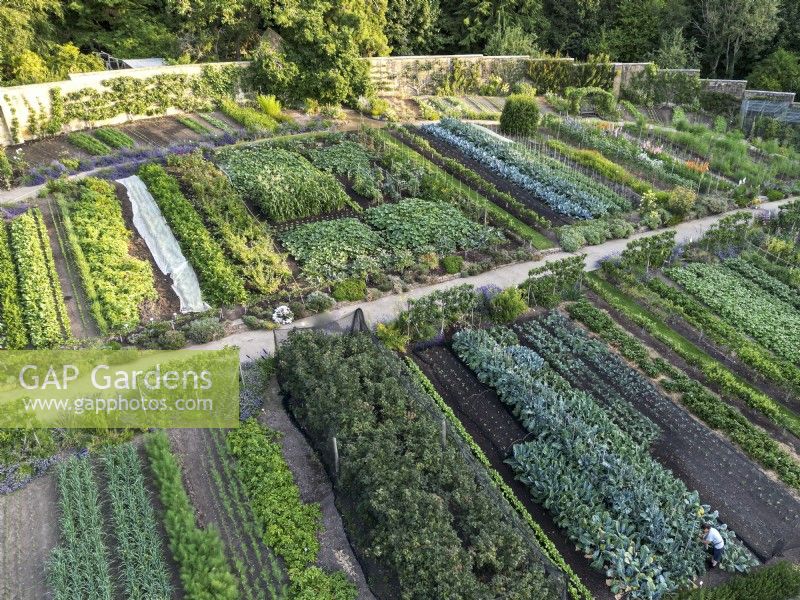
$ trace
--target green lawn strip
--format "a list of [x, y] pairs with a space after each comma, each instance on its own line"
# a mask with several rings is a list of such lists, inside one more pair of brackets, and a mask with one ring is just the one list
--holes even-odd
[[382, 140], [398, 149], [404, 155], [438, 178], [442, 179], [447, 185], [459, 188], [467, 199], [483, 209], [490, 215], [509, 229], [529, 241], [536, 249], [545, 249], [554, 247], [553, 243], [543, 235], [521, 221], [464, 184], [454, 177], [412, 149], [393, 138], [384, 132], [380, 131], [379, 136]]
[[488, 458], [466, 429], [450, 407], [438, 393], [433, 385], [421, 369], [410, 357], [406, 356], [406, 361], [410, 369], [422, 387], [436, 403], [459, 434], [467, 443], [476, 459], [485, 467], [493, 484], [499, 489], [509, 502], [531, 528], [545, 556], [564, 572], [567, 582], [568, 594], [575, 600], [589, 600], [593, 598], [591, 591], [582, 583], [577, 575], [566, 562], [561, 554], [542, 528], [533, 518], [511, 488], [505, 482], [499, 472], [492, 467]]
[[[800, 489], [800, 464], [775, 441], [767, 432], [751, 423], [740, 411], [718, 398], [699, 383], [691, 379], [674, 367], [663, 362], [664, 371], [671, 378], [663, 385], [667, 390], [682, 393], [681, 402], [694, 414], [710, 427], [723, 432], [749, 456], [767, 468], [775, 471], [779, 478], [793, 488]], [[685, 348], [688, 356], [694, 355], [698, 350], [625, 295], [593, 273], [586, 278], [590, 287], [612, 307], [646, 330], [655, 338], [661, 341], [680, 354], [679, 348]], [[587, 320], [581, 319], [590, 329], [595, 330]], [[612, 345], [619, 346], [613, 339], [606, 338]]]
[[645, 309], [632, 298], [645, 293], [637, 288], [623, 292], [593, 274], [601, 284], [611, 289], [607, 293], [617, 293], [619, 298], [622, 294], [629, 301], [631, 310], [637, 310], [654, 324], [658, 331], [661, 339], [690, 364], [699, 368], [709, 381], [719, 386], [722, 391], [740, 398], [749, 406], [763, 414], [776, 424], [789, 430], [800, 438], [800, 415], [777, 403], [767, 395], [752, 386], [745, 380], [728, 369], [721, 363], [707, 354], [684, 337], [670, 328], [653, 313]]

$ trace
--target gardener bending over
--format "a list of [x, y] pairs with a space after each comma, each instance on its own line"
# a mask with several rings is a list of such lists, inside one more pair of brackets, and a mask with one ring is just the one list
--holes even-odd
[[705, 523], [702, 527], [703, 533], [702, 540], [707, 550], [712, 551], [712, 568], [718, 566], [724, 551], [725, 543], [719, 531], [709, 523]]

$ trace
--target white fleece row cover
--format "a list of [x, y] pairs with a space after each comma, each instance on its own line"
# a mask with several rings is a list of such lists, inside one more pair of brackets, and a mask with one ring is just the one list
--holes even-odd
[[211, 308], [203, 301], [196, 273], [183, 254], [179, 245], [153, 197], [142, 180], [136, 175], [118, 180], [127, 190], [133, 209], [133, 224], [146, 243], [159, 269], [172, 278], [172, 287], [180, 301], [180, 311], [184, 313], [205, 311]]

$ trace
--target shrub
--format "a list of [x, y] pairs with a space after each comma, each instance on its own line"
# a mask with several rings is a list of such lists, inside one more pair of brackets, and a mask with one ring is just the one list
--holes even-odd
[[534, 134], [537, 130], [539, 119], [539, 107], [536, 97], [519, 94], [515, 94], [508, 97], [500, 118], [500, 128], [501, 132], [514, 135], [520, 135], [529, 136]]
[[396, 323], [385, 324], [380, 322], [376, 328], [376, 335], [388, 349], [400, 352], [404, 352], [410, 341], [410, 336], [404, 333]]
[[11, 188], [13, 176], [13, 169], [6, 153], [5, 148], [0, 148], [0, 190], [7, 190]]
[[519, 288], [513, 287], [505, 290], [493, 297], [490, 302], [490, 312], [492, 320], [496, 323], [508, 323], [514, 320], [527, 309], [527, 304]]
[[187, 343], [186, 337], [184, 333], [180, 331], [170, 329], [160, 334], [157, 339], [157, 345], [160, 349], [167, 350], [178, 350], [184, 348]]
[[364, 280], [350, 279], [346, 279], [339, 282], [334, 286], [332, 294], [334, 299], [338, 301], [356, 301], [364, 299], [366, 292], [366, 284]]
[[449, 274], [454, 274], [459, 273], [462, 269], [464, 263], [464, 259], [460, 256], [456, 255], [449, 255], [442, 258], [441, 265], [445, 272]]
[[587, 240], [584, 236], [580, 227], [568, 226], [560, 228], [558, 231], [559, 243], [564, 251], [569, 252], [575, 252], [587, 244]]
[[769, 202], [780, 200], [784, 198], [785, 194], [781, 190], [775, 189], [771, 189], [766, 192], [766, 196]]
[[320, 291], [313, 291], [306, 297], [305, 304], [308, 309], [314, 312], [320, 313], [328, 310], [333, 307], [335, 301], [331, 296], [324, 292]]
[[684, 215], [690, 211], [694, 206], [697, 199], [697, 193], [693, 190], [682, 186], [678, 186], [671, 191], [667, 204], [668, 209], [673, 213], [677, 215]]
[[199, 344], [207, 343], [224, 337], [225, 333], [224, 327], [216, 317], [206, 317], [192, 321], [184, 330], [187, 337], [193, 342]]

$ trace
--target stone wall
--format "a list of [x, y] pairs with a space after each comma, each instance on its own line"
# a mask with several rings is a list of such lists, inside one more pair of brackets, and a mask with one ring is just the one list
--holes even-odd
[[[85, 89], [103, 90], [105, 81], [123, 77], [142, 79], [167, 74], [200, 75], [206, 64], [192, 64], [106, 71], [76, 74], [71, 74], [68, 80], [55, 82], [6, 87], [0, 87], [0, 145], [8, 145], [14, 143], [12, 132], [16, 118], [18, 137], [23, 141], [36, 138], [28, 129], [27, 125], [32, 110], [39, 114], [49, 115], [51, 108], [51, 90], [59, 87], [63, 95]], [[123, 122], [150, 117], [143, 115], [118, 114], [114, 117], [91, 124], [98, 126], [116, 124]], [[71, 131], [86, 128], [88, 123], [82, 122], [66, 123], [61, 131]], [[245, 66], [250, 63], [214, 63], [214, 66], [224, 66], [230, 64]], [[176, 113], [175, 109], [168, 109], [167, 114]]]
[[747, 80], [733, 80], [711, 79], [701, 79], [702, 91], [727, 94], [739, 100], [743, 100], [746, 92], [747, 84]]
[[460, 74], [469, 79], [483, 84], [493, 75], [498, 75], [506, 81], [517, 81], [525, 75], [529, 57], [525, 56], [486, 56], [479, 54], [468, 54], [464, 55], [381, 57], [369, 58], [371, 81], [380, 95], [399, 96], [433, 95], [448, 76], [458, 70]]

